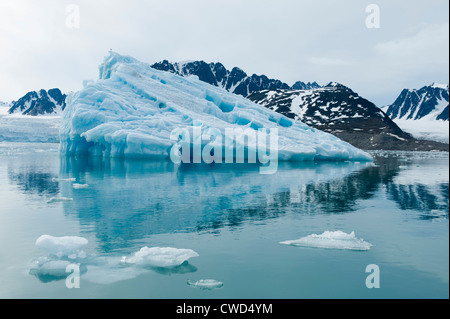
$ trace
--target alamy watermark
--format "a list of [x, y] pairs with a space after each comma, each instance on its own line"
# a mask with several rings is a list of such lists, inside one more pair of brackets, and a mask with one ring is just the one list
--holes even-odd
[[365, 24], [368, 29], [378, 29], [381, 27], [380, 18], [380, 7], [376, 4], [370, 4], [366, 6], [366, 13], [368, 13], [368, 16], [366, 17]]
[[278, 168], [278, 129], [274, 128], [264, 128], [256, 130], [249, 128], [225, 128], [224, 133], [220, 130], [216, 128], [207, 128], [204, 132], [200, 126], [194, 126], [190, 127], [173, 129], [170, 135], [170, 139], [175, 142], [170, 151], [170, 158], [175, 164], [186, 163], [193, 163], [197, 164], [202, 163], [210, 164], [215, 163], [248, 163], [252, 164], [257, 163], [261, 164], [260, 169], [260, 174], [275, 174]]
[[80, 288], [80, 265], [78, 264], [69, 264], [66, 268], [66, 273], [70, 273], [69, 274], [66, 278], [65, 283], [67, 288], [70, 289], [76, 288]]
[[369, 289], [379, 289], [380, 287], [380, 269], [378, 265], [374, 264], [371, 264], [366, 267], [366, 273], [371, 273], [367, 276], [366, 281], [366, 287]]
[[78, 5], [76, 4], [70, 4], [66, 6], [65, 10], [67, 15], [66, 18], [65, 23], [67, 28], [72, 29], [79, 29], [80, 27], [80, 9]]

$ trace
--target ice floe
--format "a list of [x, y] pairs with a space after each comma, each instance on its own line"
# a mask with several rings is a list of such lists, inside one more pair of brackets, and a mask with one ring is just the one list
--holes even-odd
[[35, 245], [40, 248], [51, 254], [61, 257], [62, 256], [72, 256], [75, 254], [76, 257], [83, 257], [79, 256], [80, 252], [80, 248], [88, 244], [88, 240], [82, 237], [72, 236], [56, 237], [48, 235], [41, 235], [36, 241]]
[[309, 247], [329, 249], [350, 250], [355, 250], [362, 251], [369, 250], [373, 245], [355, 236], [355, 232], [351, 232], [350, 234], [340, 231], [326, 231], [321, 234], [314, 234], [295, 240], [284, 241], [279, 244], [296, 246], [303, 247]]
[[131, 257], [124, 257], [122, 260], [123, 263], [130, 264], [144, 265], [163, 268], [168, 267], [173, 267], [178, 266], [189, 260], [191, 258], [200, 256], [196, 252], [190, 249], [180, 249], [169, 247], [143, 247]]

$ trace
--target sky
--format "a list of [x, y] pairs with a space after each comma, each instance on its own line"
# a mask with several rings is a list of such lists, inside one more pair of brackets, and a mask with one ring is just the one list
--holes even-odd
[[[229, 69], [236, 66], [251, 74], [264, 74], [292, 85], [296, 81], [316, 81], [322, 85], [334, 81], [344, 84], [380, 107], [392, 103], [404, 88], [419, 88], [434, 82], [449, 83], [449, 0], [400, 0], [396, 1], [378, 0], [169, 0], [78, 0], [0, 0], [0, 101], [16, 100], [29, 91], [58, 87], [65, 93], [81, 89], [83, 80], [98, 79], [98, 67], [110, 49], [151, 64], [166, 59], [173, 62], [189, 60], [203, 60], [207, 62], [221, 62]], [[379, 9], [379, 28], [368, 28], [366, 21], [375, 17], [373, 11], [365, 12], [369, 4], [375, 4]]]

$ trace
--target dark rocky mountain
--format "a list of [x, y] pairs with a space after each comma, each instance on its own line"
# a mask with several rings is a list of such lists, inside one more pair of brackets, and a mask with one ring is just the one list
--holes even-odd
[[295, 120], [301, 121], [313, 127], [330, 133], [359, 148], [369, 150], [376, 150], [380, 149], [387, 150], [448, 150], [448, 145], [430, 141], [418, 141], [398, 127], [384, 112], [371, 102], [364, 98], [345, 86], [334, 81], [323, 87], [310, 90], [296, 90], [288, 89], [264, 90], [250, 94], [247, 98], [255, 102]]
[[426, 118], [436, 120], [449, 121], [449, 85], [440, 85], [435, 83], [431, 85], [422, 87], [421, 89], [415, 90], [404, 89], [392, 105], [390, 105], [385, 108], [387, 114], [391, 119], [418, 120]]
[[33, 91], [29, 92], [17, 101], [13, 101], [9, 110], [9, 114], [20, 112], [24, 115], [28, 115], [35, 116], [39, 115], [57, 113], [65, 109], [66, 103], [65, 104], [66, 95], [61, 92], [58, 88], [54, 88], [47, 91], [42, 88], [39, 92]]
[[246, 96], [254, 92], [262, 90], [291, 89], [313, 89], [321, 87], [316, 82], [310, 83], [306, 83], [299, 81], [295, 83], [292, 87], [287, 84], [275, 79], [271, 79], [264, 75], [258, 75], [254, 74], [250, 76], [239, 68], [234, 67], [231, 71], [225, 68], [223, 64], [219, 63], [208, 63], [201, 61], [174, 63], [165, 60], [161, 62], [155, 63], [152, 67], [159, 70], [171, 72], [183, 76], [189, 76], [193, 75], [198, 76], [200, 80], [215, 86], [221, 87], [231, 92], [239, 95]]

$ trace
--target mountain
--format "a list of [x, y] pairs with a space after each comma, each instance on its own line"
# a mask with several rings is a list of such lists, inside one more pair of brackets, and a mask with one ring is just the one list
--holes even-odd
[[250, 94], [247, 98], [270, 109], [282, 114], [289, 118], [303, 122], [313, 127], [330, 133], [342, 139], [359, 148], [370, 150], [382, 149], [387, 150], [448, 150], [448, 146], [433, 142], [421, 143], [405, 132], [398, 126], [380, 109], [376, 105], [360, 96], [349, 88], [337, 82], [332, 82], [320, 88], [309, 90], [288, 90], [284, 89], [264, 90]]
[[[249, 159], [254, 150], [261, 150], [261, 139], [267, 143], [266, 137], [259, 134], [260, 129], [270, 129], [270, 144], [264, 152], [269, 154], [264, 157], [257, 155], [265, 161], [273, 159], [268, 167], [260, 167], [263, 171], [279, 161], [309, 161], [322, 160], [343, 161], [347, 160], [364, 161], [373, 159], [369, 154], [354, 147], [334, 136], [295, 121], [240, 96], [204, 82], [195, 77], [184, 77], [168, 72], [160, 71], [129, 56], [123, 56], [111, 51], [100, 66], [100, 77], [69, 97], [62, 121], [60, 150], [65, 155], [89, 155], [109, 157], [155, 158], [171, 159], [179, 164], [181, 155], [184, 163], [192, 161], [218, 162]], [[250, 134], [258, 134], [258, 138], [250, 138]], [[277, 142], [271, 132], [277, 132]]]
[[431, 85], [425, 86], [417, 90], [404, 89], [397, 98], [394, 103], [383, 108], [388, 116], [392, 119], [403, 129], [418, 138], [434, 140], [449, 143], [449, 86], [434, 83]]
[[434, 83], [431, 85], [422, 87], [420, 90], [414, 90], [404, 89], [394, 103], [386, 107], [386, 114], [392, 119], [418, 120], [426, 118], [428, 119], [449, 121], [449, 85], [442, 85]]
[[282, 89], [313, 89], [321, 87], [315, 82], [311, 83], [297, 82], [291, 87], [287, 84], [275, 79], [271, 79], [264, 75], [258, 75], [254, 74], [250, 76], [239, 68], [234, 67], [231, 71], [225, 68], [223, 64], [219, 63], [207, 63], [203, 61], [196, 61], [173, 63], [166, 60], [154, 64], [150, 67], [163, 71], [167, 71], [182, 76], [197, 76], [201, 81], [223, 88], [232, 93], [244, 96], [244, 97], [254, 92], [267, 89], [271, 90]]
[[61, 93], [61, 92], [58, 88], [54, 88], [47, 91], [43, 89], [37, 92], [33, 91], [29, 92], [17, 101], [13, 101], [9, 110], [9, 114], [17, 113], [19, 112], [23, 115], [29, 115], [34, 116], [46, 114], [60, 113], [65, 108], [66, 102], [65, 104], [66, 95]]

